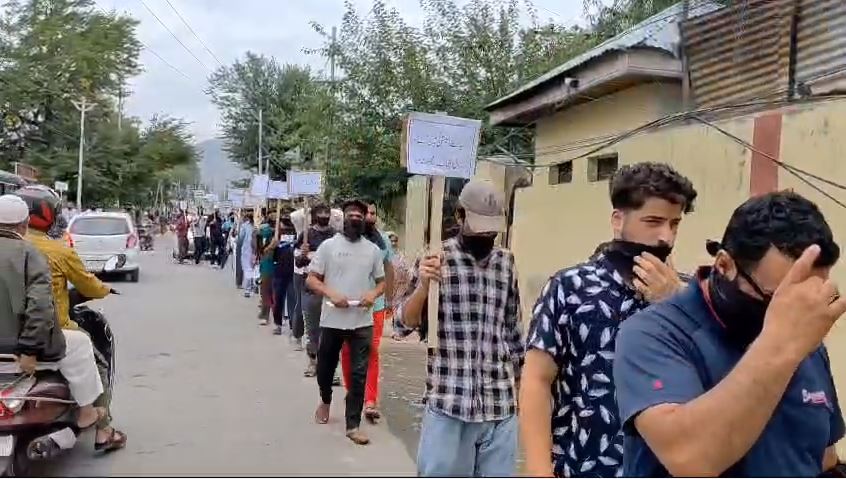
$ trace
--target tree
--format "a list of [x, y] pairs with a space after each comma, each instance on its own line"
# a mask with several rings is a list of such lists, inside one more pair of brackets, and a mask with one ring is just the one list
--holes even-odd
[[295, 65], [281, 65], [274, 59], [248, 52], [244, 60], [227, 67], [222, 67], [212, 74], [207, 92], [221, 113], [225, 149], [235, 161], [249, 168], [257, 167], [258, 155], [259, 112], [262, 111], [263, 129], [263, 157], [269, 157], [276, 171], [280, 173], [288, 168], [290, 160], [284, 153], [303, 145], [304, 138], [301, 130], [305, 127], [310, 109], [319, 107], [312, 100], [319, 88], [314, 77], [308, 68]]
[[140, 45], [135, 36], [136, 21], [128, 17], [99, 11], [91, 0], [13, 0], [8, 3], [0, 22], [0, 131], [0, 168], [8, 168], [11, 161], [31, 163], [40, 169], [42, 182], [50, 184], [55, 180], [67, 181], [71, 186], [70, 197], [75, 194], [77, 170], [79, 114], [71, 101], [84, 97], [97, 106], [87, 114], [84, 177], [84, 202], [110, 204], [143, 203], [154, 194], [160, 181], [172, 181], [176, 176], [196, 173], [196, 156], [184, 122], [168, 118], [152, 119], [149, 126], [142, 131], [137, 120], [122, 118], [122, 128], [118, 128], [116, 107], [113, 95], [122, 89], [124, 80], [140, 71], [138, 60]]

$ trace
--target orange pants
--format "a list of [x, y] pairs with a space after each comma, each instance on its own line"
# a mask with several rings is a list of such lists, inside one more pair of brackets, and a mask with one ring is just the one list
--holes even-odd
[[[387, 309], [373, 313], [374, 326], [367, 375], [365, 390], [365, 406], [375, 406], [378, 402], [379, 392], [378, 388], [380, 372], [379, 365], [379, 348], [381, 341]], [[351, 380], [350, 376], [351, 372], [351, 361], [349, 348], [346, 341], [342, 347], [341, 356], [341, 364], [345, 387], [348, 391]]]

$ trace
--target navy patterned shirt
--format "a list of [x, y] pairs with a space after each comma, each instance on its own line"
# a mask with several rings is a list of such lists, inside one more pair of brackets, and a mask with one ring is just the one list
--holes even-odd
[[555, 360], [559, 371], [552, 386], [553, 406], [552, 428], [553, 438], [552, 458], [556, 477], [618, 477], [622, 475], [623, 437], [617, 409], [612, 370], [616, 337], [621, 321], [648, 306], [647, 302], [634, 290], [628, 286], [606, 257], [601, 254], [587, 262], [561, 271], [546, 284], [534, 309], [526, 347], [547, 352]]

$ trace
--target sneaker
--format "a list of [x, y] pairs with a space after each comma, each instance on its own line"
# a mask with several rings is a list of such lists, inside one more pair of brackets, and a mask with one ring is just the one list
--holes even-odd
[[294, 351], [298, 351], [299, 352], [304, 350], [301, 339], [296, 339], [295, 337], [294, 344]]
[[282, 330], [281, 326], [275, 326], [274, 331], [273, 329], [273, 334], [278, 336], [281, 335], [282, 335]]
[[269, 324], [269, 320], [267, 319], [260, 319], [259, 324], [261, 326], [266, 326]]
[[251, 298], [251, 293], [249, 291], [245, 291], [244, 293], [244, 297], [247, 298]]
[[340, 386], [341, 384], [341, 380], [339, 376], [337, 374], [333, 379], [332, 385], [335, 386]]

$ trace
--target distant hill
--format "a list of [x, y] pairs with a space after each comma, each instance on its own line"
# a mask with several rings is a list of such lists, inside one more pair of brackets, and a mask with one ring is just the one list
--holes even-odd
[[222, 196], [225, 192], [231, 181], [249, 177], [249, 173], [236, 164], [229, 160], [227, 153], [223, 149], [223, 144], [222, 140], [216, 139], [212, 139], [201, 142], [196, 146], [201, 157], [200, 164], [200, 171], [202, 183], [215, 192]]

